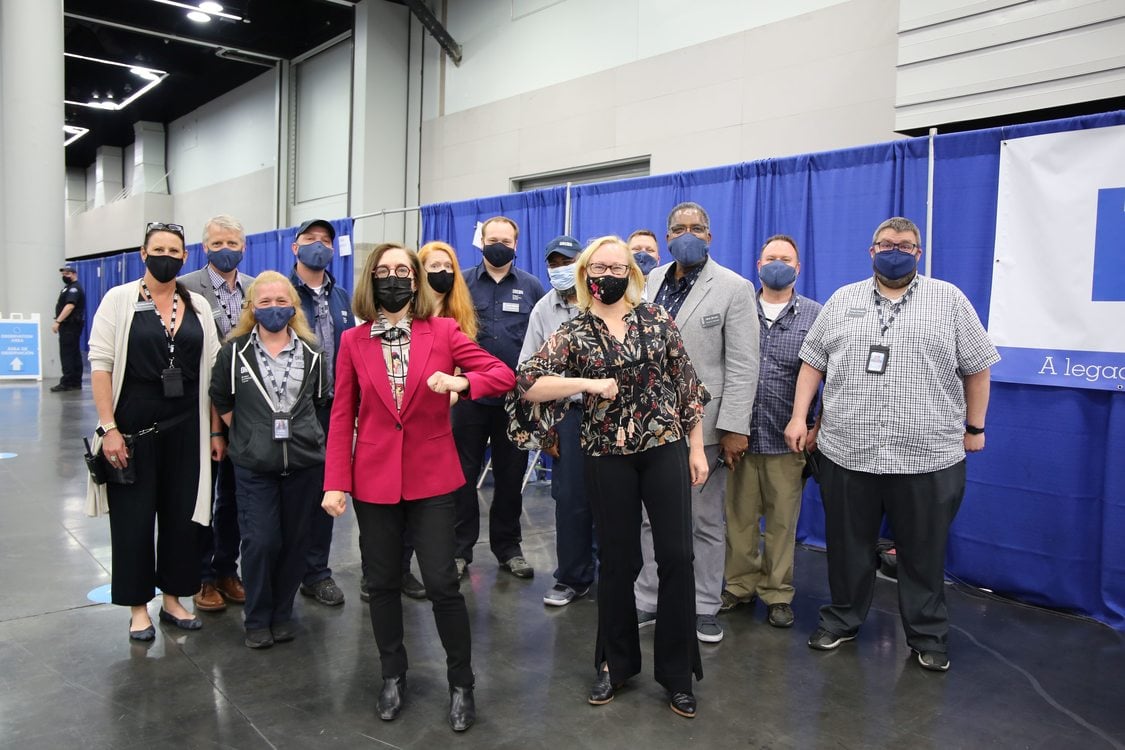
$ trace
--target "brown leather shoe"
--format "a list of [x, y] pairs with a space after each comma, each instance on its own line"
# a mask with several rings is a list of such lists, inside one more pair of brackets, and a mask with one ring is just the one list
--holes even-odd
[[237, 604], [244, 604], [246, 596], [242, 581], [236, 576], [220, 577], [217, 581], [215, 587], [222, 598], [229, 602]]
[[213, 583], [208, 582], [204, 582], [200, 591], [193, 598], [196, 609], [201, 611], [214, 612], [225, 610], [227, 605]]

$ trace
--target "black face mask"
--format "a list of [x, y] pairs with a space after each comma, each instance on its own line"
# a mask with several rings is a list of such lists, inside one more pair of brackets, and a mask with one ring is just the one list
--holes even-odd
[[392, 313], [396, 313], [403, 309], [413, 298], [412, 279], [390, 276], [386, 278], [374, 278], [374, 298], [378, 307]]
[[592, 297], [606, 305], [612, 305], [621, 299], [627, 290], [629, 282], [629, 277], [617, 277], [610, 275], [599, 277], [587, 277], [586, 281], [588, 289]]
[[145, 258], [145, 265], [149, 272], [155, 280], [161, 283], [166, 283], [175, 279], [184, 264], [184, 258], [165, 255], [150, 255]]
[[482, 251], [484, 257], [487, 262], [494, 267], [499, 268], [504, 266], [513, 261], [515, 254], [515, 250], [502, 243], [494, 243], [484, 247]]
[[440, 294], [447, 294], [452, 288], [455, 281], [453, 271], [432, 271], [427, 273], [427, 279], [430, 286], [434, 291]]

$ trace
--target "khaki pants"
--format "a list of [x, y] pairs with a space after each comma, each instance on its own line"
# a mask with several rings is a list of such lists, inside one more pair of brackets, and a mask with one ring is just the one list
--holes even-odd
[[[725, 503], [726, 525], [725, 589], [741, 599], [748, 599], [757, 594], [766, 605], [791, 602], [794, 594], [793, 580], [795, 535], [803, 488], [802, 473], [806, 459], [800, 453], [768, 455], [746, 453], [728, 477]], [[761, 540], [760, 520], [765, 517], [764, 545]]]

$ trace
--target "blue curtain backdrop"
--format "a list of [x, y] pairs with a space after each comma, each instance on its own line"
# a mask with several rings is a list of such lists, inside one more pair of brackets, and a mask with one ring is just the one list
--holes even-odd
[[[961, 579], [1035, 603], [1087, 614], [1122, 630], [1125, 626], [1125, 463], [1125, 396], [1117, 393], [994, 383], [988, 421], [988, 450], [968, 458], [968, 488], [949, 543], [948, 569]], [[571, 192], [571, 234], [584, 243], [605, 233], [624, 236], [641, 227], [664, 237], [668, 210], [685, 199], [702, 204], [711, 214], [714, 258], [757, 284], [755, 256], [765, 238], [778, 232], [794, 236], [801, 250], [802, 271], [797, 291], [823, 302], [839, 287], [870, 274], [868, 248], [874, 226], [893, 214], [910, 217], [925, 230], [929, 139], [917, 138], [836, 151], [615, 182], [575, 186]], [[1000, 140], [1041, 133], [1124, 124], [1125, 111], [1111, 114], [940, 136], [935, 139], [933, 238], [922, 237], [932, 261], [932, 275], [960, 286], [986, 322], [991, 284]], [[451, 240], [464, 266], [479, 263], [479, 253], [470, 245], [475, 222], [502, 212], [526, 227], [545, 227], [536, 234], [522, 233], [517, 264], [546, 280], [540, 249], [562, 228], [565, 191], [558, 189], [423, 207], [424, 238]], [[801, 542], [824, 545], [823, 510], [815, 483], [806, 489], [798, 533]], [[670, 260], [662, 239], [662, 261]]]
[[[85, 351], [93, 316], [103, 296], [110, 288], [142, 276], [145, 269], [138, 249], [100, 258], [71, 261], [76, 267], [79, 279], [86, 293], [86, 324], [82, 344]], [[276, 270], [288, 275], [292, 271], [295, 261], [292, 248], [297, 226], [246, 236], [246, 252], [238, 270], [254, 277], [265, 270]], [[350, 289], [352, 276], [353, 256], [339, 256], [339, 237], [352, 234], [353, 221], [350, 217], [328, 221], [337, 233], [336, 251], [328, 270], [343, 287]], [[205, 266], [206, 259], [201, 242], [187, 244], [188, 255], [182, 273], [185, 274]], [[143, 240], [143, 231], [137, 241]]]

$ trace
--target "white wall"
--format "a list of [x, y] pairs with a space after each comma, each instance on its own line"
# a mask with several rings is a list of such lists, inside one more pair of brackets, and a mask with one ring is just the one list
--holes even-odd
[[350, 39], [333, 46], [293, 66], [296, 94], [293, 132], [294, 156], [289, 223], [294, 224], [313, 217], [330, 219], [342, 217], [348, 214], [348, 175], [350, 155], [350, 132], [352, 85], [352, 43]]
[[[276, 114], [277, 76], [276, 71], [263, 69], [263, 74], [167, 125], [167, 166], [170, 172], [169, 186], [173, 193], [188, 192], [276, 165], [278, 152]], [[253, 196], [259, 198], [269, 200], [269, 196]]]
[[[461, 68], [444, 64], [444, 85], [432, 42], [427, 48], [428, 72], [423, 85], [433, 114], [446, 109], [449, 113], [424, 120], [421, 153], [421, 200], [426, 203], [509, 192], [510, 178], [649, 155], [652, 174], [852, 146], [894, 139], [894, 115], [897, 0], [858, 0], [817, 4], [817, 12], [765, 21], [814, 3], [698, 2], [686, 13], [677, 2], [653, 0], [598, 4], [569, 0], [525, 18], [504, 22], [497, 8], [510, 8], [511, 0], [484, 0], [470, 4], [495, 22], [488, 37], [485, 19], [471, 18], [462, 0], [453, 0], [449, 9], [450, 33], [467, 48]], [[481, 47], [506, 56], [509, 75], [529, 84], [545, 65], [541, 80], [550, 80], [560, 58], [580, 69], [591, 64], [583, 55], [616, 60], [634, 38], [633, 61], [458, 111], [455, 106], [510, 88]], [[671, 41], [736, 29], [740, 24], [748, 29], [650, 56], [641, 53], [672, 46]], [[555, 30], [524, 31], [545, 18]], [[604, 26], [621, 37], [616, 43], [606, 40]]]

